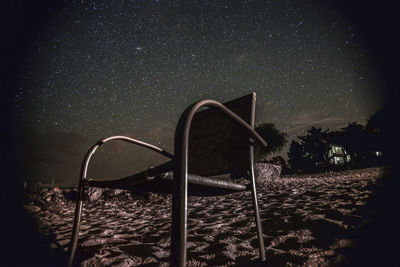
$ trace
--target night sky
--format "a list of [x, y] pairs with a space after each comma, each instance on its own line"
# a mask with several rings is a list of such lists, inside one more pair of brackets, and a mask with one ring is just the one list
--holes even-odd
[[[370, 40], [370, 28], [364, 27], [341, 8], [327, 1], [215, 1], [185, 2], [157, 0], [123, 1], [69, 1], [58, 4], [44, 4], [29, 11], [33, 3], [24, 7], [24, 13], [14, 20], [22, 20], [20, 31], [28, 36], [16, 40], [23, 40], [15, 66], [14, 87], [9, 92], [10, 104], [7, 111], [12, 117], [17, 134], [17, 154], [21, 163], [20, 174], [29, 181], [50, 182], [53, 177], [58, 184], [75, 184], [78, 179], [81, 161], [89, 147], [98, 140], [111, 135], [126, 135], [153, 143], [173, 152], [174, 128], [181, 113], [189, 104], [202, 99], [210, 98], [223, 102], [255, 91], [257, 95], [256, 123], [271, 122], [280, 130], [288, 133], [289, 141], [314, 126], [332, 129], [339, 129], [354, 121], [365, 123], [367, 118], [384, 105], [384, 85], [374, 45]], [[114, 143], [105, 145], [94, 158], [89, 174], [99, 178], [125, 176], [137, 170], [165, 161], [130, 145]], [[281, 154], [286, 157], [289, 144]]]

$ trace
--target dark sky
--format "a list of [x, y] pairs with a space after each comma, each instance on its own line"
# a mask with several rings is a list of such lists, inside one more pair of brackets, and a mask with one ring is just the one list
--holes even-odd
[[[67, 1], [62, 3], [46, 2], [38, 4], [34, 1], [20, 2], [12, 7], [16, 15], [10, 20], [14, 25], [16, 54], [13, 71], [13, 87], [7, 92], [11, 103], [6, 107], [16, 130], [17, 145], [21, 174], [27, 179], [48, 182], [54, 177], [57, 183], [71, 184], [77, 181], [81, 162], [87, 149], [96, 141], [107, 136], [121, 134], [151, 142], [172, 152], [174, 128], [181, 113], [188, 105], [201, 99], [210, 98], [223, 102], [255, 91], [257, 95], [256, 123], [271, 122], [289, 135], [289, 140], [303, 134], [312, 126], [334, 129], [340, 128], [355, 120], [363, 124], [368, 117], [384, 105], [385, 87], [382, 66], [376, 44], [377, 29], [370, 26], [379, 18], [356, 17], [361, 13], [356, 4], [349, 7], [338, 6], [329, 1], [172, 1], [159, 0], [123, 1]], [[150, 165], [155, 165], [164, 160], [129, 145], [114, 143], [106, 146], [95, 157], [89, 173], [96, 177], [119, 177]], [[367, 14], [373, 13], [371, 5]]]

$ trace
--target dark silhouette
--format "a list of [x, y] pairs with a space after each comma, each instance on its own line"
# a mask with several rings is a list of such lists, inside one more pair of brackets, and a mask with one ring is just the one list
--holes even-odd
[[288, 154], [288, 161], [291, 171], [296, 171], [301, 172], [312, 169], [314, 164], [313, 160], [310, 158], [305, 156], [304, 148], [303, 147], [299, 142], [292, 140]]
[[281, 166], [281, 174], [287, 174], [289, 173], [289, 169], [288, 162], [281, 156], [276, 156], [274, 157], [268, 161], [269, 163]]
[[385, 164], [385, 156], [390, 153], [390, 143], [386, 140], [390, 140], [390, 117], [387, 109], [381, 109], [369, 117], [367, 124], [363, 125], [357, 122], [350, 122], [347, 126], [336, 131], [324, 130], [320, 128], [312, 127], [305, 136], [298, 136], [300, 142], [292, 141], [288, 155], [290, 167], [292, 171], [301, 172], [311, 172], [320, 171], [332, 165], [327, 154], [330, 148], [334, 144], [345, 149], [347, 157], [346, 167], [357, 168], [362, 168], [381, 165]]
[[256, 143], [255, 150], [255, 158], [256, 162], [265, 161], [267, 156], [273, 153], [280, 152], [284, 147], [288, 141], [288, 137], [286, 133], [279, 131], [273, 123], [263, 123], [256, 126], [255, 129], [263, 139], [267, 141], [268, 147], [262, 147]]
[[391, 133], [393, 132], [391, 128], [394, 126], [391, 123], [391, 117], [388, 109], [384, 108], [379, 110], [370, 116], [365, 127], [365, 131], [369, 142], [369, 147], [371, 151], [379, 151], [383, 152], [383, 156], [391, 152], [392, 146], [391, 142], [390, 142], [392, 138]]
[[325, 159], [326, 152], [328, 148], [328, 143], [329, 135], [328, 133], [329, 129], [324, 131], [320, 128], [312, 127], [305, 136], [298, 136], [300, 143], [296, 141], [292, 141], [290, 149], [288, 155], [289, 159], [289, 163], [292, 171], [305, 172], [312, 172], [317, 170], [316, 162], [325, 162], [326, 158]]
[[330, 133], [330, 140], [335, 143], [341, 144], [346, 148], [347, 152], [351, 154], [358, 153], [366, 149], [366, 142], [365, 127], [357, 122], [352, 122], [345, 127], [340, 129], [342, 131], [335, 131]]
[[308, 133], [307, 135], [298, 137], [301, 141], [301, 143], [304, 148], [305, 156], [309, 158], [310, 158], [316, 162], [320, 162], [324, 161], [324, 158], [329, 138], [329, 129], [328, 129], [324, 131], [323, 132], [321, 128], [317, 128], [313, 127], [311, 129], [307, 131]]

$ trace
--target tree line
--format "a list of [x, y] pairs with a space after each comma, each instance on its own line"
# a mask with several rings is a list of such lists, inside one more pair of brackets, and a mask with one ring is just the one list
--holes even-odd
[[322, 170], [318, 163], [326, 163], [329, 145], [334, 144], [344, 147], [351, 160], [345, 166], [353, 168], [362, 168], [377, 165], [385, 164], [385, 160], [390, 151], [390, 126], [390, 118], [387, 108], [379, 110], [369, 117], [365, 125], [356, 122], [352, 122], [339, 130], [332, 131], [328, 129], [324, 130], [320, 127], [312, 127], [302, 136], [297, 136], [298, 141], [292, 139], [289, 150], [287, 163], [281, 156], [276, 156], [270, 159], [268, 158], [271, 154], [279, 152], [284, 148], [288, 141], [287, 134], [276, 129], [275, 125], [271, 123], [266, 123], [259, 125], [255, 128], [268, 144], [268, 148], [255, 147], [255, 157], [257, 162], [269, 162], [281, 165], [283, 168], [283, 172], [313, 172]]

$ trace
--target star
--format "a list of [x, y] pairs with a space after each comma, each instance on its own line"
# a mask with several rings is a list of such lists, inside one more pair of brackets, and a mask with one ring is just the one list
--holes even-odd
[[[60, 154], [60, 164], [49, 165], [49, 170], [67, 181], [79, 167], [78, 159], [92, 143], [107, 136], [122, 133], [145, 138], [149, 142], [162, 143], [167, 150], [173, 150], [173, 140], [170, 136], [182, 111], [190, 104], [201, 99], [209, 98], [224, 102], [255, 91], [257, 95], [257, 112], [256, 123], [272, 122], [281, 130], [287, 130], [290, 140], [301, 134], [316, 120], [323, 121], [323, 128], [341, 128], [351, 121], [357, 121], [367, 117], [382, 106], [382, 86], [371, 63], [370, 52], [364, 42], [363, 31], [357, 28], [335, 8], [316, 2], [292, 4], [279, 1], [252, 1], [244, 5], [236, 1], [205, 1], [196, 5], [190, 2], [158, 1], [123, 1], [116, 3], [112, 1], [96, 2], [74, 1], [63, 4], [59, 9], [52, 9], [46, 21], [41, 23], [40, 34], [34, 34], [22, 67], [18, 71], [19, 87], [13, 96], [13, 110], [17, 113], [19, 126], [27, 136], [30, 132], [47, 133], [55, 140], [62, 136], [69, 135], [69, 145], [74, 152], [67, 155]], [[117, 174], [130, 169], [133, 161], [127, 156], [118, 164]], [[154, 158], [136, 158], [135, 167], [142, 168]], [[51, 146], [39, 150], [45, 152], [35, 158], [54, 156]], [[31, 171], [40, 172], [46, 160], [42, 161]], [[299, 115], [304, 122], [301, 127], [297, 126]]]

